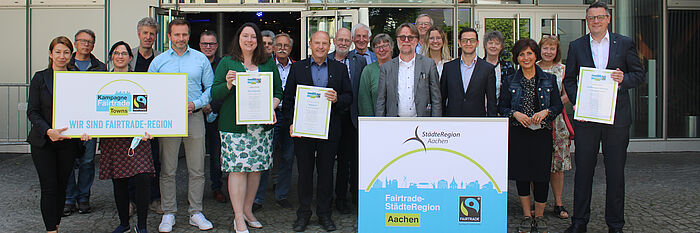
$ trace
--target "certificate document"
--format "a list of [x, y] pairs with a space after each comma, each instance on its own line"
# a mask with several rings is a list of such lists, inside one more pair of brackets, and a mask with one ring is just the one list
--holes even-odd
[[272, 80], [273, 74], [272, 72], [237, 72], [236, 84], [236, 124], [242, 125], [247, 124], [270, 124], [274, 123], [273, 114]]
[[292, 136], [298, 136], [322, 139], [328, 139], [329, 126], [331, 110], [331, 102], [323, 95], [332, 88], [327, 88], [302, 85], [297, 85], [294, 113]]
[[611, 75], [614, 70], [597, 69], [593, 68], [581, 67], [578, 80], [578, 86], [576, 100], [576, 107], [574, 119], [609, 124], [613, 124], [614, 122], [617, 94], [618, 83], [611, 78]]

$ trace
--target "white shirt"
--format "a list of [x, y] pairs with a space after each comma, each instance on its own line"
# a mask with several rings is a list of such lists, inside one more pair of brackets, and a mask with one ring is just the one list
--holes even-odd
[[417, 115], [415, 107], [414, 91], [415, 61], [415, 53], [414, 56], [409, 62], [405, 62], [399, 58], [398, 86], [398, 113], [399, 117], [416, 117]]
[[[280, 74], [280, 78], [282, 82], [282, 88], [284, 92], [284, 90], [286, 86], [286, 82], [291, 68], [291, 63], [292, 65], [291, 59], [288, 58], [288, 61], [286, 66], [280, 63], [278, 59], [276, 57], [275, 60], [278, 70]], [[281, 103], [277, 106], [281, 108], [282, 104], [281, 100], [280, 102]]]
[[609, 32], [606, 31], [604, 38], [599, 42], [595, 41], [591, 35], [590, 37], [591, 51], [595, 66], [598, 69], [606, 69], [608, 61], [609, 53], [610, 42], [609, 37]]
[[501, 74], [501, 69], [500, 62], [497, 62], [497, 64], [494, 69], [496, 81], [496, 97], [498, 101], [498, 99], [500, 95], [501, 79], [502, 79]]

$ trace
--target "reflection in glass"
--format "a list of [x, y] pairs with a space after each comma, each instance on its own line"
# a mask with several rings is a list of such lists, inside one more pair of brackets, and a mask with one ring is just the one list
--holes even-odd
[[[453, 0], [328, 0], [328, 3], [453, 3]], [[313, 4], [316, 1], [321, 4], [321, 0], [310, 0]]]
[[[328, 32], [330, 36], [331, 42], [329, 53], [335, 51], [335, 46], [333, 42], [333, 39], [338, 28], [342, 27], [343, 28], [352, 29], [352, 17], [346, 16], [338, 15], [338, 22], [336, 22], [335, 16], [324, 16], [310, 17], [308, 18], [307, 33], [307, 38], [310, 40], [313, 33], [317, 31], [324, 31]], [[307, 46], [307, 54], [311, 56], [311, 48]], [[338, 25], [339, 21], [340, 25]]]
[[698, 43], [700, 40], [700, 30], [697, 30], [700, 20], [700, 11], [672, 10], [668, 14], [669, 25], [668, 32], [668, 41], [673, 41], [668, 46], [668, 52], [669, 56], [668, 67], [668, 134], [669, 137], [698, 137], [698, 116], [700, 116], [700, 72], [700, 67], [697, 62], [700, 61], [700, 47]]
[[[588, 5], [596, 1], [597, 0], [539, 0], [538, 3], [539, 4], [583, 4]], [[610, 4], [610, 0], [599, 0], [599, 1], [608, 3], [609, 4]]]
[[477, 3], [480, 4], [533, 4], [534, 2], [534, 0], [477, 0]]
[[530, 19], [526, 18], [521, 18], [519, 24], [520, 25], [516, 25], [516, 18], [485, 18], [485, 32], [487, 33], [490, 31], [500, 31], [505, 38], [501, 59], [507, 61], [512, 61], [512, 55], [510, 51], [512, 47], [517, 39], [519, 28], [519, 38], [530, 38]]
[[565, 64], [568, 53], [568, 46], [570, 42], [586, 34], [586, 27], [585, 20], [579, 19], [558, 19], [557, 30], [554, 29], [552, 19], [543, 19], [541, 29], [542, 35], [548, 35], [552, 36], [558, 33], [558, 39], [560, 40], [561, 58], [562, 58], [561, 62]]

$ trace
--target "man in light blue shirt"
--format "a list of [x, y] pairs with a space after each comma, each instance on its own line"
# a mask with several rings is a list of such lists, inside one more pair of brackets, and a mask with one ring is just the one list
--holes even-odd
[[184, 142], [187, 165], [189, 174], [188, 193], [190, 225], [196, 226], [201, 230], [208, 230], [213, 228], [212, 223], [206, 219], [202, 213], [202, 200], [205, 182], [204, 171], [204, 123], [203, 114], [195, 114], [210, 102], [210, 89], [212, 85], [214, 76], [209, 59], [202, 53], [190, 48], [188, 44], [190, 29], [188, 21], [177, 19], [170, 22], [168, 26], [168, 37], [170, 41], [171, 48], [154, 58], [147, 72], [162, 73], [188, 73], [188, 99], [187, 108], [189, 113], [188, 122], [188, 137], [171, 137], [159, 139], [160, 145], [162, 167], [160, 177], [161, 204], [164, 212], [159, 228], [159, 232], [170, 232], [175, 222], [175, 215], [177, 211], [176, 200], [176, 186], [175, 177], [177, 168], [180, 143]]

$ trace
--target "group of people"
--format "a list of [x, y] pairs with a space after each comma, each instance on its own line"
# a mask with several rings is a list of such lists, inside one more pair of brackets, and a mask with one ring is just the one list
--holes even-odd
[[[544, 36], [538, 43], [529, 38], [520, 38], [512, 47], [512, 63], [503, 59], [505, 40], [499, 31], [490, 31], [484, 37], [485, 57], [478, 57], [479, 35], [473, 28], [462, 28], [459, 33], [460, 56], [453, 60], [450, 55], [445, 32], [434, 25], [429, 15], [419, 15], [415, 23], [401, 23], [393, 37], [384, 33], [372, 36], [370, 28], [363, 24], [338, 29], [333, 39], [326, 31], [314, 31], [308, 43], [312, 55], [298, 62], [289, 58], [294, 42], [288, 34], [263, 31], [254, 23], [243, 24], [235, 33], [228, 55], [220, 59], [216, 54], [219, 45], [215, 31], [206, 31], [200, 35], [200, 52], [189, 47], [190, 25], [186, 20], [174, 19], [167, 26], [170, 49], [161, 53], [152, 48], [158, 27], [153, 18], [143, 18], [136, 27], [141, 44], [133, 49], [122, 40], [114, 44], [108, 54], [113, 72], [188, 73], [188, 137], [153, 138], [147, 133], [139, 138], [100, 138], [100, 179], [112, 179], [120, 223], [113, 232], [130, 231], [129, 213], [134, 205], [139, 219], [135, 231], [145, 232], [149, 205], [163, 214], [158, 228], [160, 232], [172, 232], [177, 210], [175, 177], [180, 146], [184, 142], [188, 174], [189, 224], [206, 231], [214, 226], [203, 214], [202, 200], [204, 191], [204, 154], [209, 151], [211, 188], [215, 199], [220, 202], [230, 202], [234, 213], [233, 225], [236, 232], [248, 232], [248, 228], [263, 228], [253, 212], [263, 206], [268, 179], [273, 176], [275, 202], [284, 209], [293, 207], [288, 200], [293, 160], [297, 159], [299, 201], [293, 231], [305, 231], [313, 212], [311, 206], [314, 195], [314, 169], [316, 173], [316, 215], [323, 230], [334, 231], [336, 227], [331, 217], [333, 202], [340, 213], [351, 213], [350, 202], [357, 203], [358, 153], [358, 116], [401, 117], [509, 117], [509, 178], [515, 180], [523, 212], [520, 231], [540, 231], [548, 229], [543, 217], [550, 185], [555, 198], [554, 215], [564, 219], [570, 217], [562, 202], [563, 172], [572, 168], [571, 137], [576, 134], [576, 170], [572, 224], [566, 232], [585, 232], [590, 215], [591, 182], [599, 148], [602, 141], [607, 176], [606, 221], [611, 232], [621, 232], [624, 224], [624, 166], [631, 112], [628, 91], [645, 81], [632, 39], [608, 31], [610, 13], [606, 3], [596, 2], [588, 6], [586, 20], [591, 33], [570, 43], [566, 66], [561, 63], [561, 44], [555, 36]], [[96, 34], [86, 29], [78, 32], [73, 43], [61, 35], [50, 42], [48, 68], [36, 73], [30, 82], [28, 117], [33, 124], [28, 138], [41, 186], [41, 210], [47, 232], [57, 232], [61, 218], [76, 209], [83, 214], [89, 212], [89, 185], [83, 185], [83, 178], [93, 181], [95, 140], [85, 134], [78, 140], [60, 134], [68, 128], [51, 129], [53, 71], [106, 71], [107, 67], [91, 54]], [[571, 96], [576, 94], [579, 66], [613, 69], [612, 79], [620, 84], [615, 125], [567, 120], [563, 105], [576, 102]], [[274, 124], [237, 125], [235, 121], [237, 72], [272, 72]], [[332, 88], [324, 95], [332, 104], [328, 140], [291, 136], [297, 84]], [[229, 199], [222, 192], [222, 172], [228, 173], [227, 183]], [[80, 168], [77, 192], [73, 180], [74, 165]], [[270, 173], [274, 156], [276, 173]], [[399, 56], [393, 57], [394, 45], [398, 48]], [[336, 50], [329, 54], [332, 39]], [[531, 190], [535, 203], [531, 208]], [[332, 174], [337, 161], [337, 173]]]

